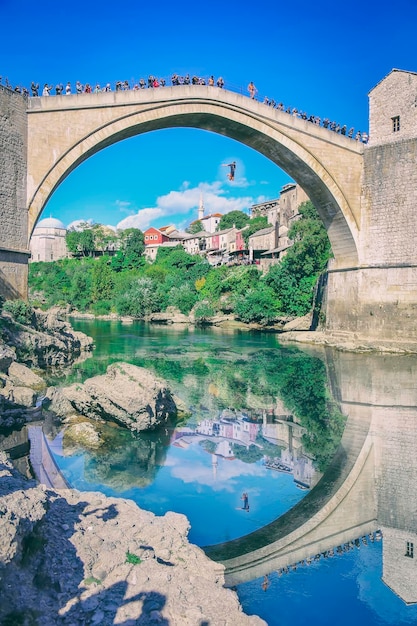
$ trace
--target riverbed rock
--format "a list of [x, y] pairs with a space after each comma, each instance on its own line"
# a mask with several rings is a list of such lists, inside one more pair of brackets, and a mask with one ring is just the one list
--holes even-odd
[[76, 383], [62, 390], [62, 394], [70, 403], [73, 410], [91, 419], [101, 419], [112, 420], [135, 431], [148, 430], [163, 424], [176, 417], [177, 411], [175, 403], [165, 381], [155, 376], [148, 370], [131, 364], [120, 362], [109, 366], [105, 375], [97, 376], [87, 380], [82, 384]]
[[8, 376], [12, 384], [17, 385], [25, 386], [30, 388], [36, 391], [40, 391], [46, 389], [46, 384], [44, 380], [30, 369], [24, 365], [17, 362], [12, 362], [8, 370]]
[[5, 344], [13, 347], [16, 353], [16, 360], [30, 367], [44, 368], [49, 367], [62, 367], [71, 365], [78, 359], [89, 352], [93, 347], [93, 340], [82, 333], [73, 331], [70, 324], [62, 318], [63, 314], [58, 308], [46, 312], [35, 310], [32, 325], [24, 325], [14, 322], [11, 315], [5, 312], [1, 314], [5, 321], [3, 329], [3, 341], [0, 341], [0, 345]]
[[[21, 386], [14, 385], [10, 390], [8, 396], [9, 402], [23, 407], [34, 407], [36, 403], [37, 393], [30, 388]], [[6, 386], [5, 390], [8, 388]]]
[[11, 364], [16, 358], [15, 351], [10, 347], [4, 344], [0, 340], [0, 372], [7, 373]]
[[224, 588], [224, 567], [208, 559], [202, 550], [188, 542], [187, 535], [189, 524], [185, 516], [173, 513], [160, 517], [141, 510], [130, 500], [111, 498], [95, 493], [47, 489], [23, 478], [14, 471], [0, 452], [0, 596], [0, 623], [39, 624], [43, 626], [97, 624], [108, 626], [115, 624], [157, 624], [175, 626], [195, 626], [206, 623], [215, 626], [260, 626], [266, 623], [258, 617], [244, 615], [234, 592]]
[[312, 311], [304, 316], [295, 318], [285, 323], [282, 328], [282, 332], [299, 331], [309, 331], [311, 327], [312, 321]]
[[92, 449], [98, 449], [102, 444], [102, 439], [95, 426], [89, 422], [80, 422], [76, 423], [72, 423], [66, 427], [64, 435], [64, 445], [68, 452], [68, 448], [78, 447], [80, 444], [83, 448]]
[[177, 307], [170, 306], [163, 312], [157, 312], [149, 314], [145, 316], [145, 320], [153, 323], [166, 325], [167, 324], [188, 324], [192, 321], [189, 316], [182, 313]]

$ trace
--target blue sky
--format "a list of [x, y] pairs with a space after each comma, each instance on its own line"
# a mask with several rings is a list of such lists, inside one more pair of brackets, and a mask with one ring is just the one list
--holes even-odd
[[[329, 118], [357, 129], [368, 131], [368, 92], [393, 68], [417, 71], [416, 29], [417, 25], [417, 0], [409, 0], [342, 3], [327, 0], [314, 2], [299, 0], [295, 3], [272, 0], [225, 2], [214, 0], [204, 3], [162, 0], [147, 3], [136, 0], [103, 1], [0, 0], [1, 38], [0, 73], [12, 83], [29, 86], [32, 80], [40, 83], [77, 82], [104, 83], [149, 76], [170, 77], [172, 73], [223, 76], [227, 84], [246, 89], [248, 82], [253, 79], [261, 99], [265, 95], [318, 116]], [[144, 228], [172, 223], [182, 229], [196, 216], [201, 192], [206, 211], [247, 210], [253, 203], [277, 197], [282, 186], [291, 180], [288, 175], [255, 151], [230, 139], [197, 129], [170, 129], [141, 135], [114, 145], [93, 156], [72, 172], [51, 197], [41, 217], [56, 216], [67, 225], [76, 220], [90, 220], [100, 223]], [[231, 184], [222, 165], [233, 159], [238, 163], [236, 180]]]

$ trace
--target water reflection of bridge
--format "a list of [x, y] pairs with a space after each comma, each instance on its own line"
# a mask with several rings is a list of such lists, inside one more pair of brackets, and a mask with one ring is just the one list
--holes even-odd
[[333, 392], [348, 419], [341, 443], [331, 465], [313, 490], [291, 510], [267, 526], [244, 537], [204, 549], [209, 556], [225, 564], [227, 584], [232, 585], [267, 574], [274, 570], [284, 570], [298, 563], [308, 562], [320, 554], [328, 554], [340, 547], [347, 546], [362, 536], [372, 536], [380, 528], [383, 533], [383, 580], [407, 602], [417, 602], [417, 561], [414, 557], [414, 548], [417, 544], [417, 498], [414, 493], [417, 482], [417, 389], [414, 383], [417, 371], [417, 358], [388, 355], [366, 355], [330, 352], [325, 355]]

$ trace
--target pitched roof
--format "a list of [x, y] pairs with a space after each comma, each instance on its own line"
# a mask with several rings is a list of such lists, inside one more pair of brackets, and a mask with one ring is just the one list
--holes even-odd
[[385, 79], [393, 73], [396, 72], [406, 73], [405, 74], [417, 75], [417, 72], [413, 71], [402, 70], [395, 68], [393, 68], [390, 72], [379, 81], [368, 93], [368, 95], [370, 95], [374, 89], [380, 85]]
[[275, 228], [274, 226], [271, 226], [257, 231], [251, 235], [250, 235], [249, 239], [256, 236], [269, 234], [269, 233], [273, 232]]

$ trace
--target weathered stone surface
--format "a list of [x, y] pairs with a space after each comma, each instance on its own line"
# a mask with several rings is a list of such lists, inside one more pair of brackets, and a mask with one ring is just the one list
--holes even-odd
[[188, 324], [192, 321], [189, 316], [181, 313], [176, 307], [170, 306], [164, 312], [152, 313], [148, 315], [145, 319], [150, 322], [162, 324]]
[[75, 423], [71, 424], [65, 429], [64, 438], [64, 444], [66, 448], [79, 444], [86, 448], [94, 449], [99, 448], [102, 443], [102, 440], [94, 425], [88, 422], [82, 422], [80, 423]]
[[109, 626], [114, 623], [163, 624], [174, 626], [194, 626], [204, 623], [220, 626], [251, 626], [266, 624], [260, 618], [242, 613], [236, 594], [224, 587], [223, 566], [209, 560], [201, 550], [187, 541], [188, 521], [184, 516], [172, 513], [159, 517], [140, 509], [131, 501], [106, 497], [97, 493], [81, 493], [70, 490], [57, 491], [47, 490], [19, 476], [5, 461], [4, 455], [0, 455], [0, 596], [0, 622], [4, 623], [16, 612], [27, 620], [44, 626], [94, 624]]
[[83, 415], [92, 419], [111, 419], [136, 431], [151, 429], [163, 423], [176, 416], [176, 405], [164, 381], [156, 377], [148, 370], [126, 363], [116, 363], [109, 366], [105, 375], [99, 376], [89, 379], [83, 384], [74, 384], [62, 390], [62, 395], [71, 403], [72, 409]]
[[18, 386], [13, 386], [10, 390], [8, 394], [8, 401], [17, 405], [27, 407], [34, 407], [36, 403], [36, 399], [37, 395], [35, 391], [28, 387]]
[[13, 323], [9, 314], [1, 314], [9, 320], [3, 331], [4, 342], [0, 342], [2, 346], [6, 343], [15, 347], [18, 360], [23, 360], [27, 366], [43, 368], [52, 366], [59, 367], [70, 365], [83, 354], [92, 349], [93, 345], [93, 340], [82, 333], [73, 331], [70, 324], [62, 319], [59, 309], [54, 309], [48, 312], [35, 311], [35, 317], [34, 326], [25, 326]]
[[285, 323], [282, 329], [285, 332], [296, 330], [297, 331], [309, 331], [311, 327], [312, 317], [312, 312], [302, 317], [298, 317], [291, 320]]
[[4, 344], [0, 344], [0, 372], [7, 373], [11, 364], [16, 358], [16, 354], [12, 348]]
[[68, 398], [63, 394], [62, 389], [54, 387], [49, 387], [47, 390], [45, 395], [46, 399], [49, 403], [45, 401], [45, 405], [51, 409], [58, 416], [67, 416], [74, 412], [74, 408]]
[[24, 365], [16, 362], [12, 362], [8, 370], [8, 376], [12, 384], [15, 385], [25, 386], [37, 391], [42, 390], [46, 388], [46, 384], [44, 380]]

